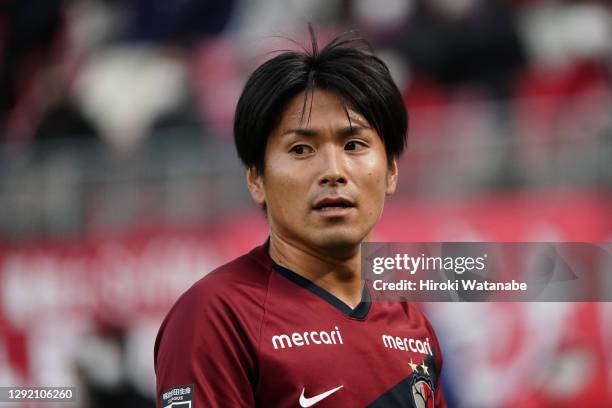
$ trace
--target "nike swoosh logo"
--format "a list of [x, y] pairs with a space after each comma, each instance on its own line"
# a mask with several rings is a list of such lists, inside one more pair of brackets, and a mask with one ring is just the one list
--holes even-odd
[[337, 391], [343, 387], [342, 385], [330, 390], [325, 392], [309, 398], [304, 397], [305, 388], [303, 388], [299, 401], [301, 407], [305, 408], [310, 407], [316, 404], [322, 400], [326, 398]]

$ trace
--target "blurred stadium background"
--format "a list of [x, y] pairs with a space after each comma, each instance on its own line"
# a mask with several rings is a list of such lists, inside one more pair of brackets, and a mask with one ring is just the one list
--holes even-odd
[[[80, 407], [154, 407], [153, 340], [162, 318], [178, 295], [208, 270], [266, 240], [266, 222], [250, 200], [232, 143], [232, 112], [247, 75], [273, 51], [296, 47], [287, 38], [305, 41], [307, 20], [316, 26], [322, 41], [349, 29], [358, 29], [388, 64], [403, 93], [411, 116], [408, 151], [400, 163], [400, 190], [389, 201], [374, 239], [384, 241], [611, 241], [612, 235], [612, 8], [608, 1], [516, 0], [183, 0], [5, 0], [0, 3], [0, 385], [78, 385]], [[608, 303], [555, 303], [463, 304], [424, 304], [438, 332], [445, 352], [445, 385], [450, 407], [612, 407], [612, 305]], [[612, 265], [605, 265], [600, 272], [611, 274]]]

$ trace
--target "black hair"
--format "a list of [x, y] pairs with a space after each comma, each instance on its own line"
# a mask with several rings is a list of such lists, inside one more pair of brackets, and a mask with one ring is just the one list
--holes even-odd
[[306, 98], [316, 89], [331, 91], [340, 97], [343, 101], [362, 115], [377, 132], [383, 140], [389, 162], [398, 157], [405, 148], [408, 125], [408, 116], [403, 99], [384, 62], [374, 55], [371, 47], [366, 41], [350, 33], [338, 36], [319, 51], [314, 31], [310, 25], [311, 50], [283, 52], [259, 66], [248, 79], [237, 105], [234, 122], [234, 138], [239, 157], [247, 168], [255, 167], [259, 174], [263, 174], [265, 150], [268, 138], [280, 121], [286, 105], [295, 95], [305, 92], [303, 115], [306, 109]]

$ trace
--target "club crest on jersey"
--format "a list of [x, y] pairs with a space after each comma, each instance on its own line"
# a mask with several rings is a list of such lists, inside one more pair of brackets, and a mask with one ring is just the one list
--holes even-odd
[[193, 408], [193, 400], [194, 384], [188, 385], [183, 385], [172, 388], [161, 393], [161, 403], [162, 408]]
[[417, 408], [435, 408], [435, 389], [429, 374], [430, 367], [427, 366], [424, 361], [420, 364], [416, 364], [411, 359], [409, 363], [413, 373], [411, 384], [411, 391], [413, 398], [414, 406]]

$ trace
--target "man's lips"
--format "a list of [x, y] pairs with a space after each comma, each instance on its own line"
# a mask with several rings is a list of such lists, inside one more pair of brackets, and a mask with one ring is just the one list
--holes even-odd
[[328, 196], [318, 200], [313, 206], [313, 210], [323, 211], [327, 211], [343, 209], [348, 209], [356, 207], [355, 203], [350, 199], [346, 197], [342, 196]]

